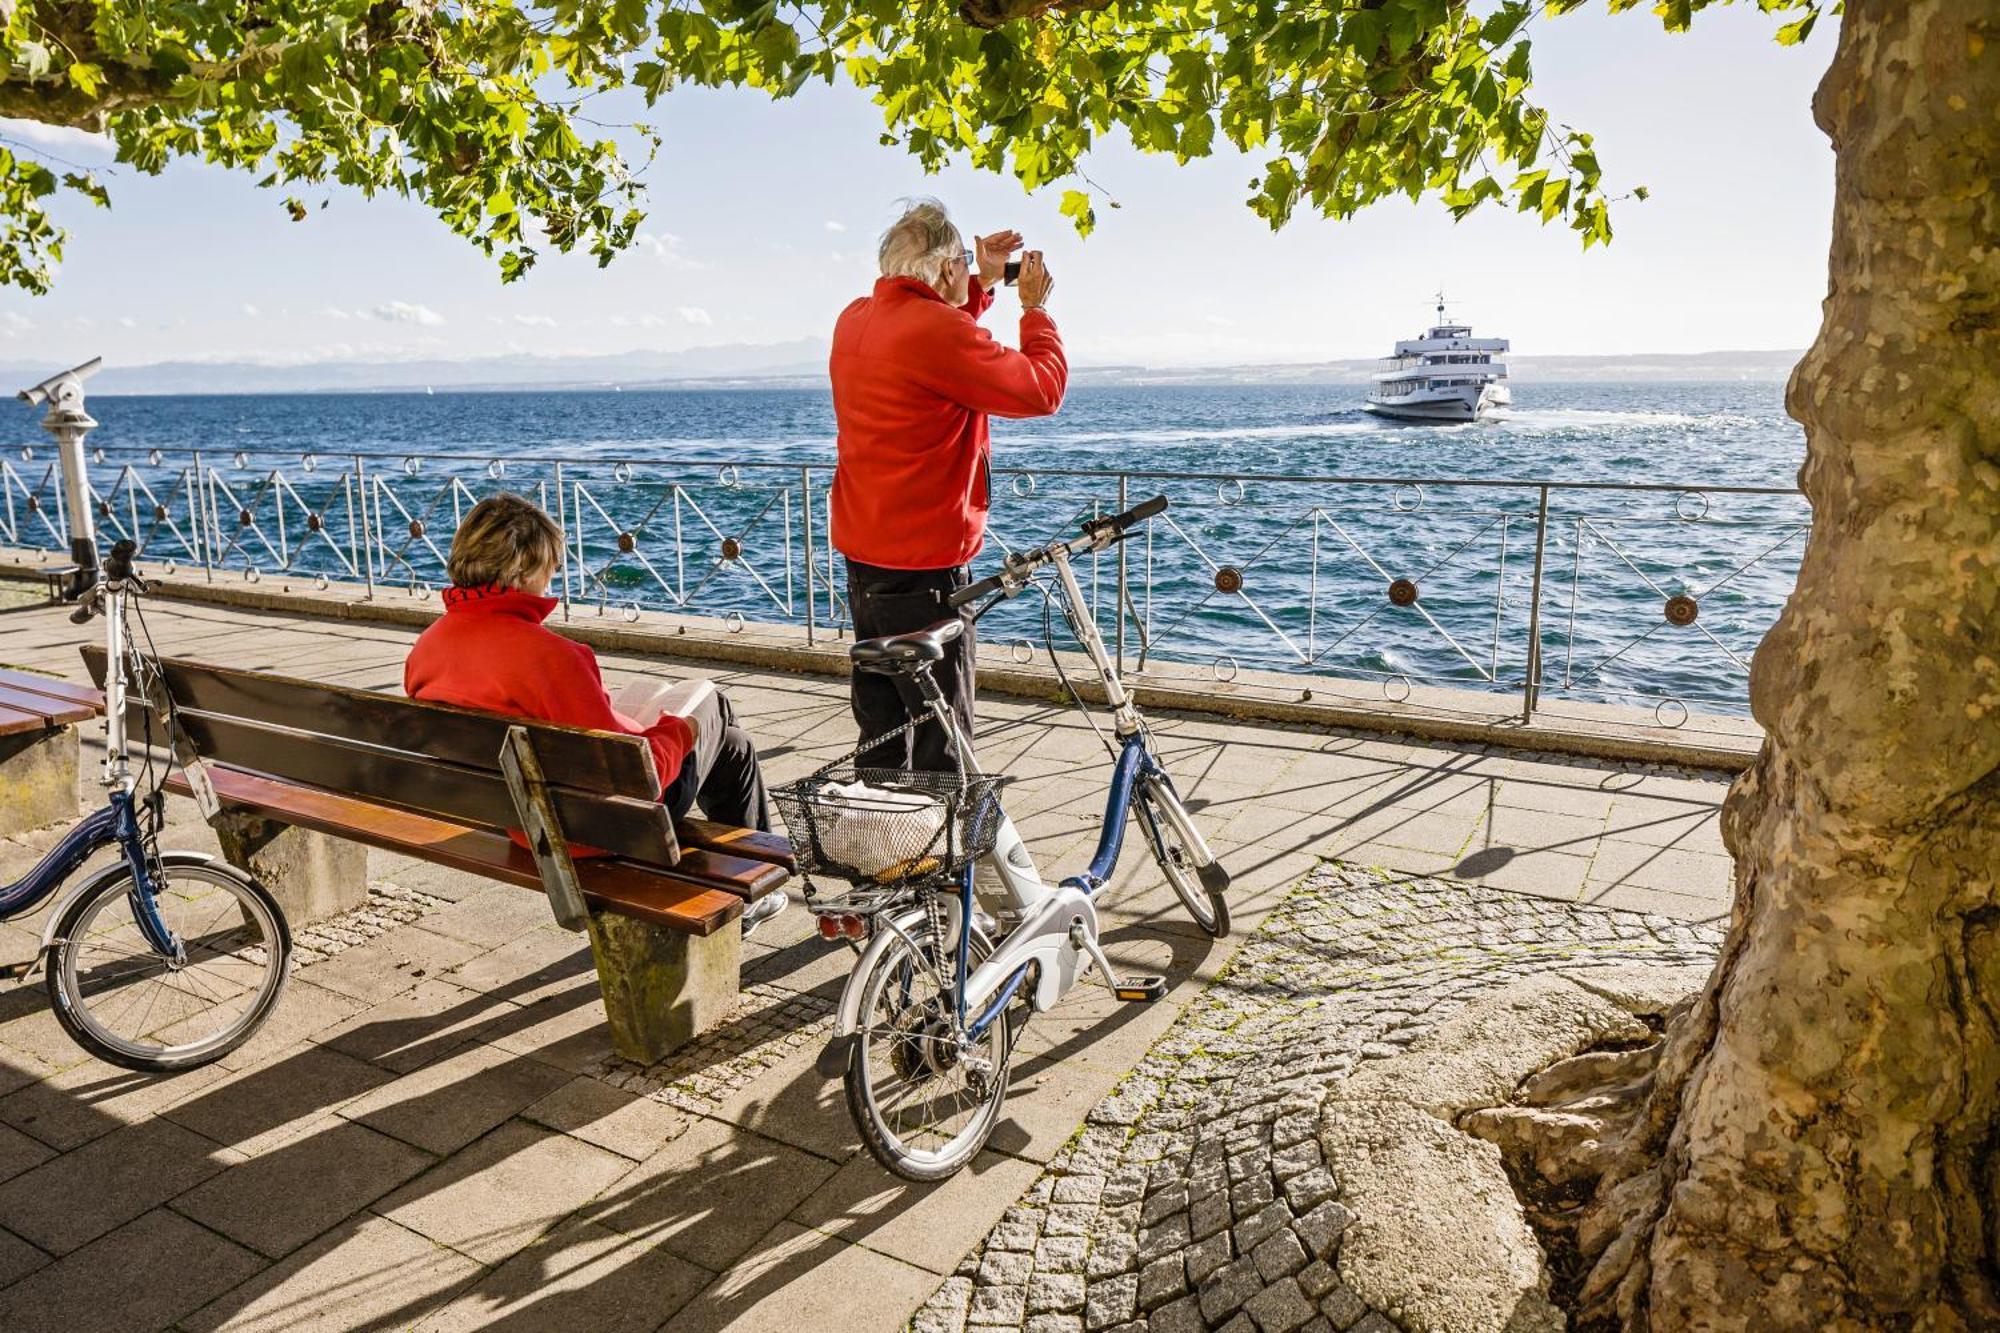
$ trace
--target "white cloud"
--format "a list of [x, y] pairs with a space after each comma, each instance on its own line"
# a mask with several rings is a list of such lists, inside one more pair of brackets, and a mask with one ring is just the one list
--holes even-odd
[[33, 320], [14, 311], [0, 311], [0, 337], [15, 337], [33, 330], [36, 326]]
[[847, 229], [844, 224], [833, 220], [829, 220], [824, 223], [826, 231], [838, 233], [846, 231]]
[[390, 300], [358, 313], [363, 317], [385, 322], [406, 323], [424, 326], [442, 326], [446, 321], [439, 313], [424, 305], [395, 300]]
[[512, 321], [520, 326], [556, 328], [557, 322], [553, 317], [542, 315], [515, 314]]
[[246, 302], [241, 305], [241, 310], [244, 315], [251, 318], [259, 318], [261, 313], [257, 306], [251, 303]]
[[27, 120], [0, 118], [0, 138], [22, 141], [50, 149], [63, 150], [110, 150], [113, 146], [110, 135], [101, 133], [92, 133], [69, 127], [50, 125]]
[[122, 328], [129, 329], [134, 329], [138, 327], [139, 322], [135, 317], [127, 316], [121, 316], [116, 319], [116, 323]]
[[347, 311], [331, 305], [320, 309], [317, 313], [327, 318], [344, 321], [354, 317]]
[[633, 243], [635, 248], [652, 255], [669, 268], [686, 271], [696, 271], [708, 269], [710, 265], [692, 258], [684, 253], [680, 237], [670, 232], [644, 233], [635, 234]]
[[79, 331], [91, 331], [96, 328], [97, 322], [94, 318], [85, 316], [77, 316], [64, 321], [65, 327]]
[[699, 307], [682, 306], [676, 309], [680, 317], [685, 323], [693, 325], [709, 326], [713, 324], [713, 318], [707, 310]]
[[609, 322], [615, 327], [636, 327], [652, 329], [668, 326], [668, 321], [658, 315], [650, 312], [635, 316], [618, 315], [611, 318]]

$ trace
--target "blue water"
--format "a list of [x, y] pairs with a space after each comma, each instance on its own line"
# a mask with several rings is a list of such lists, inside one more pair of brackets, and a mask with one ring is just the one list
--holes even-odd
[[[1527, 669], [1528, 620], [1539, 621], [1544, 698], [1667, 701], [1663, 719], [1694, 711], [1742, 711], [1745, 661], [1782, 604], [1802, 549], [1805, 508], [1796, 495], [1735, 495], [1714, 488], [1791, 488], [1803, 454], [1801, 431], [1783, 415], [1780, 385], [1750, 384], [1516, 384], [1514, 411], [1504, 421], [1415, 428], [1369, 417], [1354, 386], [1076, 388], [1058, 417], [1038, 422], [996, 423], [995, 544], [1023, 545], [1071, 529], [1079, 516], [1164, 492], [1174, 507], [1129, 551], [1128, 659], [1171, 673], [1230, 679], [1257, 670], [1340, 678], [1302, 687], [1395, 697], [1412, 681], [1518, 690]], [[94, 481], [110, 510], [109, 527], [147, 540], [149, 555], [224, 578], [373, 575], [388, 596], [429, 596], [455, 515], [473, 496], [508, 487], [560, 508], [583, 539], [570, 576], [572, 615], [622, 614], [639, 607], [755, 620], [806, 620], [806, 541], [815, 549], [814, 619], [822, 627], [840, 618], [829, 594], [823, 490], [834, 458], [831, 402], [822, 390], [97, 397]], [[28, 499], [54, 502], [49, 445], [25, 409], [12, 422], [0, 530], [11, 542], [53, 545]], [[983, 628], [1007, 641], [1039, 635], [1039, 609], [1014, 605]], [[1091, 589], [1101, 627], [1110, 635], [1114, 569], [1098, 564]], [[1537, 488], [1462, 486], [1473, 479], [1561, 483], [1549, 492], [1546, 525]], [[1669, 623], [1668, 597], [1689, 595], [1697, 606], [1693, 624]], [[1263, 479], [1278, 477], [1413, 479], [1411, 486]], [[1569, 482], [1664, 487], [1661, 491], [1567, 489]], [[1389, 584], [1406, 579], [1418, 589], [1412, 605], [1388, 597]], [[1538, 606], [1533, 574], [1539, 528], [1544, 576]]]

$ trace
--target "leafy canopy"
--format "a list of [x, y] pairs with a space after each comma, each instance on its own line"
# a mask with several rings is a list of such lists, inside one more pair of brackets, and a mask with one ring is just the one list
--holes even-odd
[[[1609, 199], [1590, 135], [1558, 123], [1532, 99], [1531, 30], [1538, 20], [1580, 7], [1585, 0], [971, 0], [959, 5], [866, 0], [226, 0], [0, 0], [0, 115], [106, 133], [120, 163], [151, 174], [184, 156], [254, 172], [267, 187], [339, 184], [416, 198], [498, 262], [504, 280], [520, 277], [543, 248], [591, 253], [604, 264], [631, 242], [642, 219], [643, 185], [620, 143], [655, 150], [659, 136], [645, 124], [600, 124], [590, 113], [611, 91], [631, 88], [650, 106], [677, 85], [742, 86], [789, 98], [809, 82], [847, 80], [868, 91], [885, 114], [884, 143], [906, 147], [930, 171], [957, 157], [1016, 177], [1028, 190], [1063, 184], [1062, 212], [1087, 234], [1104, 197], [1083, 172], [1090, 150], [1109, 134], [1186, 162], [1228, 143], [1261, 160], [1248, 205], [1278, 228], [1301, 206], [1339, 218], [1386, 197], [1435, 195], [1458, 217], [1492, 201], [1571, 226], [1587, 246], [1610, 239]], [[65, 191], [109, 206], [101, 181], [0, 130], [0, 283], [45, 292], [64, 242], [45, 205]], [[1755, 0], [1764, 11], [1790, 11], [1780, 41], [1802, 40], [1830, 0]], [[1676, 30], [1714, 0], [1662, 0], [1654, 10]], [[308, 206], [287, 194], [284, 207], [301, 220]], [[1618, 12], [1642, 0], [1606, 0]]]

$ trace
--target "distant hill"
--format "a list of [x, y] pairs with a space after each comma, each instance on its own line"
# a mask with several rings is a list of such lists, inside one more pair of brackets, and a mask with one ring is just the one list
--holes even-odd
[[[639, 351], [599, 356], [502, 356], [457, 360], [330, 362], [296, 365], [186, 361], [107, 367], [89, 384], [91, 393], [120, 394], [464, 391], [522, 389], [819, 387], [825, 384], [826, 346], [816, 339], [778, 343], [722, 345], [671, 352]], [[1606, 356], [1509, 356], [1510, 375], [1517, 381], [1783, 381], [1803, 353], [1793, 350]], [[1079, 385], [1359, 384], [1368, 382], [1381, 363], [1371, 360], [1205, 367], [1078, 366], [1072, 380]], [[0, 391], [38, 381], [58, 366], [0, 365]]]

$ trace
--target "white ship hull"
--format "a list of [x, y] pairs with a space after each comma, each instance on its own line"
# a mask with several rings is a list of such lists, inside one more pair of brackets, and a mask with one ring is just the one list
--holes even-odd
[[1458, 386], [1420, 391], [1390, 398], [1370, 397], [1365, 404], [1366, 411], [1389, 418], [1421, 422], [1464, 423], [1475, 421], [1495, 410], [1510, 405], [1510, 394], [1505, 386], [1494, 384]]

